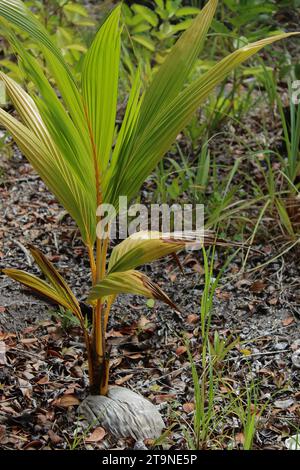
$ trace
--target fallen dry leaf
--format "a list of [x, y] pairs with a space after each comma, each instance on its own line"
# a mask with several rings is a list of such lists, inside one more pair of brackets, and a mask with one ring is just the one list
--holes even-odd
[[101, 427], [99, 427], [95, 429], [90, 436], [85, 439], [85, 442], [89, 443], [93, 443], [100, 442], [105, 437], [106, 433], [106, 431]]
[[25, 380], [21, 378], [18, 378], [18, 380], [21, 392], [24, 397], [30, 398], [32, 393], [32, 386], [28, 380]]
[[294, 321], [294, 317], [292, 316], [290, 316], [282, 320], [282, 324], [283, 326], [287, 326], [293, 323]]
[[204, 269], [202, 265], [198, 263], [197, 263], [193, 265], [193, 270], [198, 273], [202, 275], [204, 274]]
[[113, 329], [109, 331], [106, 335], [107, 338], [114, 337], [123, 337], [124, 335], [119, 331], [113, 330]]
[[235, 437], [235, 440], [237, 444], [242, 444], [242, 446], [245, 442], [245, 438], [244, 433], [240, 432], [241, 433], [237, 433]]
[[144, 316], [142, 316], [139, 320], [137, 324], [137, 328], [139, 332], [145, 332], [152, 333], [155, 331], [156, 327], [155, 323], [154, 323], [150, 321]]
[[190, 324], [194, 324], [198, 323], [199, 319], [199, 315], [195, 314], [189, 314], [187, 318], [187, 322]]
[[6, 426], [4, 425], [0, 425], [0, 442], [5, 438], [6, 432]]
[[250, 286], [249, 290], [254, 293], [259, 293], [263, 292], [266, 286], [266, 283], [261, 280], [257, 280]]
[[48, 349], [47, 352], [47, 356], [56, 357], [61, 358], [59, 359], [63, 359], [63, 356], [58, 352], [54, 350], [50, 349]]
[[1, 332], [0, 330], [0, 340], [5, 340], [11, 338], [15, 338], [17, 335], [15, 333]]
[[45, 376], [38, 380], [36, 383], [41, 385], [43, 384], [47, 384], [49, 383], [49, 379], [48, 375], [45, 375]]
[[195, 407], [194, 403], [185, 403], [183, 406], [183, 410], [187, 413], [189, 413], [193, 411], [194, 411]]
[[26, 369], [23, 373], [22, 371], [22, 377], [25, 378], [25, 379], [30, 381], [30, 380], [34, 379], [35, 375], [30, 372], [29, 373]]
[[45, 413], [47, 414], [45, 415], [47, 420], [52, 421], [53, 421], [55, 417], [55, 412], [53, 410], [49, 410]]
[[184, 346], [179, 346], [176, 350], [176, 352], [175, 350], [176, 355], [180, 355], [184, 354], [187, 350], [188, 349]]
[[146, 325], [148, 325], [149, 321], [143, 314], [138, 321], [137, 325], [138, 329], [143, 330], [145, 329]]
[[221, 299], [222, 300], [229, 300], [232, 296], [233, 295], [229, 292], [225, 291], [221, 289], [216, 289], [216, 294], [217, 298]]
[[72, 367], [71, 370], [73, 376], [79, 378], [81, 378], [83, 376], [83, 372], [81, 367], [76, 365], [77, 366]]
[[282, 409], [287, 409], [293, 405], [294, 403], [294, 399], [290, 398], [291, 399], [277, 400], [274, 403], [275, 408]]
[[261, 374], [269, 376], [274, 377], [274, 371], [273, 373], [270, 369], [264, 368], [260, 369], [258, 372]]
[[23, 344], [24, 344], [28, 345], [36, 343], [39, 340], [36, 338], [23, 338], [19, 341]]
[[117, 367], [122, 363], [123, 359], [122, 357], [117, 357], [119, 358], [116, 358], [112, 360], [111, 359], [110, 365], [110, 369], [113, 369]]
[[144, 357], [141, 353], [137, 353], [126, 351], [124, 349], [123, 354], [125, 357], [129, 357], [131, 359], [140, 359]]
[[59, 436], [56, 434], [50, 429], [48, 432], [49, 437], [52, 443], [55, 444], [59, 444], [63, 439]]
[[129, 380], [133, 377], [133, 374], [129, 374], [119, 379], [115, 380], [115, 384], [117, 385], [121, 385], [128, 381]]
[[24, 329], [22, 332], [27, 335], [28, 334], [36, 331], [39, 327], [40, 326], [36, 325], [34, 326], [30, 326]]
[[294, 341], [291, 345], [291, 349], [294, 351], [296, 351], [300, 349], [300, 339], [298, 339]]
[[73, 395], [65, 395], [59, 398], [60, 399], [55, 400], [53, 404], [56, 406], [65, 407], [73, 406], [75, 405], [79, 405], [80, 401], [79, 402], [78, 398]]
[[219, 389], [222, 394], [226, 394], [230, 392], [230, 389], [224, 386], [220, 386]]
[[5, 365], [7, 364], [6, 353], [6, 343], [5, 345], [4, 341], [0, 341], [0, 365]]
[[161, 395], [156, 395], [154, 398], [154, 402], [157, 404], [159, 404], [176, 398], [176, 395], [174, 394], [159, 394]]
[[34, 440], [33, 440], [27, 444], [23, 447], [22, 446], [22, 450], [25, 450], [31, 448], [39, 448], [43, 446], [43, 442], [40, 440], [36, 440], [38, 439]]

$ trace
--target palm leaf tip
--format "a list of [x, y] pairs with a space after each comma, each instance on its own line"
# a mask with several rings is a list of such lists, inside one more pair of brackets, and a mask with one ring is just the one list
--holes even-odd
[[69, 305], [63, 297], [50, 285], [46, 282], [33, 275], [21, 270], [10, 268], [2, 270], [5, 275], [27, 287], [34, 292], [46, 298], [52, 302], [59, 304], [66, 308], [69, 308]]
[[159, 300], [165, 303], [175, 310], [180, 313], [182, 313], [180, 309], [169, 297], [158, 285], [150, 280], [147, 276], [141, 275], [141, 278], [144, 285], [152, 294], [154, 299]]
[[70, 309], [74, 312], [80, 312], [80, 308], [77, 300], [72, 291], [67, 283], [57, 270], [52, 264], [49, 260], [40, 250], [36, 248], [31, 245], [29, 245], [30, 252], [34, 259], [37, 264], [52, 286], [60, 296], [64, 298]]
[[30, 252], [38, 266], [46, 278], [48, 282], [41, 279], [36, 276], [21, 270], [15, 269], [3, 269], [2, 272], [9, 277], [22, 284], [39, 294], [56, 303], [61, 305], [67, 309], [72, 311], [75, 316], [81, 321], [83, 320], [80, 307], [77, 300], [69, 286], [56, 269], [43, 253], [38, 249], [30, 245], [29, 246]]

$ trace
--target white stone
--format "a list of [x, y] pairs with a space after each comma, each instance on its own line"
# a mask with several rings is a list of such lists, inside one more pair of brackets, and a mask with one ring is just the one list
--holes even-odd
[[300, 450], [300, 434], [296, 434], [285, 440], [285, 445], [288, 450]]
[[297, 350], [297, 351], [293, 353], [291, 358], [292, 360], [292, 364], [293, 362], [294, 367], [299, 368], [300, 368], [300, 350]]
[[286, 409], [293, 405], [294, 404], [294, 400], [292, 399], [286, 399], [284, 400], [277, 400], [274, 402], [274, 406], [277, 408], [282, 409]]

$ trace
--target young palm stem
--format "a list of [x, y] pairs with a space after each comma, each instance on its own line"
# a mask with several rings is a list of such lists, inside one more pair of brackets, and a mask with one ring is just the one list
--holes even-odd
[[[103, 320], [102, 307], [102, 300], [100, 297], [93, 311], [93, 320], [91, 342], [91, 365], [89, 366], [91, 370], [90, 374], [90, 390], [93, 395], [107, 395], [108, 385], [109, 359], [106, 356], [105, 334]], [[95, 263], [93, 253], [89, 252], [93, 280], [93, 284], [100, 282], [104, 275], [102, 266], [105, 267], [106, 249], [102, 250], [102, 243], [101, 238], [97, 235], [96, 244], [96, 259]], [[84, 105], [85, 115], [87, 120], [93, 155], [94, 164], [97, 204], [97, 209], [102, 203], [101, 176], [97, 160], [97, 151], [91, 125], [86, 107]], [[101, 218], [97, 216], [97, 228], [99, 224], [101, 234]]]

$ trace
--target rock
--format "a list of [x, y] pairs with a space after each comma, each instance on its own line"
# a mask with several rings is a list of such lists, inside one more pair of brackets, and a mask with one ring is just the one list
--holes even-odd
[[278, 400], [274, 402], [274, 406], [277, 408], [282, 409], [286, 409], [293, 405], [294, 404], [294, 400], [292, 399], [287, 399], [285, 400]]
[[296, 434], [285, 440], [285, 445], [288, 450], [300, 450], [300, 434]]
[[288, 342], [279, 342], [275, 344], [274, 349], [280, 351], [285, 350], [288, 346]]
[[134, 446], [134, 450], [148, 450], [148, 449], [145, 445], [143, 441], [139, 441], [135, 442]]
[[295, 367], [300, 369], [300, 349], [298, 350], [297, 351], [293, 353], [291, 358], [292, 362]]
[[79, 415], [82, 417], [88, 426], [100, 426], [117, 438], [123, 438], [132, 437], [137, 441], [142, 441], [145, 439], [157, 439], [161, 434], [164, 427], [164, 423], [161, 416], [155, 406], [148, 400], [128, 389], [116, 386], [109, 387], [107, 396], [93, 395], [89, 395], [81, 404], [78, 410]]
[[300, 350], [300, 339], [298, 339], [294, 341], [291, 346], [292, 350], [295, 351]]

